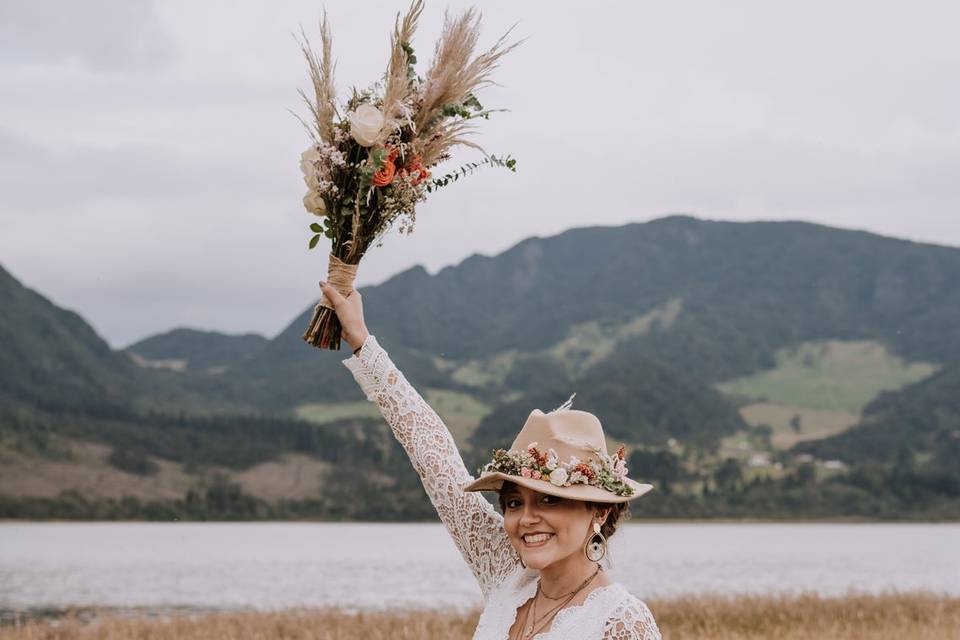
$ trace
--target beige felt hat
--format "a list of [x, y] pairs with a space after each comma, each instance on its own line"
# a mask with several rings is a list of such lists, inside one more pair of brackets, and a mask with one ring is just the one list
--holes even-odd
[[546, 414], [537, 408], [531, 412], [509, 451], [497, 450], [494, 454], [493, 461], [484, 466], [478, 479], [464, 486], [464, 491], [499, 491], [506, 480], [541, 493], [579, 500], [606, 503], [621, 503], [640, 497], [652, 489], [653, 485], [639, 483], [627, 477], [622, 447], [613, 457], [608, 454], [603, 430], [599, 419], [589, 412], [567, 408], [573, 399], [569, 400], [559, 408]]

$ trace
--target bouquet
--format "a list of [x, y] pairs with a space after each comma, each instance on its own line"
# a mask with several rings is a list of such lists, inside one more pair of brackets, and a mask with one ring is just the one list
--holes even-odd
[[[328, 259], [328, 282], [345, 296], [351, 293], [360, 260], [371, 245], [381, 246], [384, 235], [399, 221], [401, 234], [413, 232], [416, 205], [425, 200], [428, 193], [445, 186], [485, 164], [516, 170], [514, 158], [492, 156], [464, 136], [474, 132], [476, 122], [499, 110], [484, 109], [476, 95], [478, 89], [494, 82], [489, 78], [502, 56], [521, 43], [506, 44], [507, 32], [487, 51], [474, 55], [479, 32], [479, 15], [470, 7], [455, 18], [445, 15], [441, 36], [435, 47], [432, 63], [423, 78], [416, 73], [412, 40], [423, 5], [422, 0], [414, 0], [402, 21], [398, 13], [391, 38], [390, 55], [384, 78], [364, 90], [353, 89], [340, 114], [334, 96], [331, 36], [325, 13], [320, 25], [322, 48], [317, 56], [304, 34], [301, 46], [307, 61], [313, 88], [312, 96], [300, 91], [310, 110], [309, 122], [301, 118], [311, 137], [310, 147], [301, 154], [300, 165], [308, 191], [302, 201], [307, 211], [321, 219], [310, 224], [309, 249], [315, 248], [323, 237], [332, 241]], [[315, 347], [339, 350], [341, 327], [330, 302], [322, 295], [302, 339]], [[483, 160], [468, 163], [441, 177], [433, 177], [430, 169], [451, 157], [450, 150], [459, 145], [476, 148], [484, 154]]]

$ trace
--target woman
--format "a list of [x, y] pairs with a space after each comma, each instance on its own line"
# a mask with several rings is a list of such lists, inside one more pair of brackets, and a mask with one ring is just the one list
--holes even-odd
[[[660, 640], [660, 632], [647, 606], [604, 573], [598, 563], [605, 554], [606, 538], [613, 534], [628, 502], [653, 488], [626, 478], [622, 447], [617, 456], [608, 456], [600, 422], [591, 414], [562, 407], [546, 414], [534, 409], [509, 452], [498, 451], [477, 481], [467, 471], [452, 436], [437, 414], [408, 382], [364, 325], [361, 293], [353, 291], [347, 298], [323, 281], [320, 288], [333, 305], [342, 326], [342, 337], [355, 352], [344, 361], [370, 401], [375, 402], [410, 458], [434, 507], [479, 583], [485, 604], [473, 640]], [[502, 516], [477, 492], [483, 490], [498, 491]]]

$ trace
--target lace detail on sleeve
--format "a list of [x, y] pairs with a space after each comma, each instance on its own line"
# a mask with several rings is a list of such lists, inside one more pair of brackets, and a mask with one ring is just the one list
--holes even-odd
[[356, 379], [368, 400], [377, 404], [396, 437], [409, 456], [435, 509], [479, 583], [484, 597], [517, 567], [519, 559], [503, 529], [503, 517], [477, 492], [463, 492], [462, 487], [474, 480], [467, 470], [450, 432], [436, 413], [398, 370], [371, 333], [365, 340], [358, 355], [342, 361]]
[[603, 640], [662, 640], [659, 629], [649, 608], [641, 601], [635, 598], [629, 598], [617, 609], [617, 614], [609, 619], [604, 630]]

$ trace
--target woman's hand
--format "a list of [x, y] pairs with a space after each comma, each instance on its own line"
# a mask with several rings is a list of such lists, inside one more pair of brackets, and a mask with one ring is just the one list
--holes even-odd
[[362, 345], [369, 333], [365, 325], [363, 316], [362, 297], [359, 291], [353, 290], [346, 298], [334, 287], [327, 282], [321, 281], [320, 288], [327, 299], [333, 306], [342, 327], [341, 337], [350, 345], [352, 351]]

